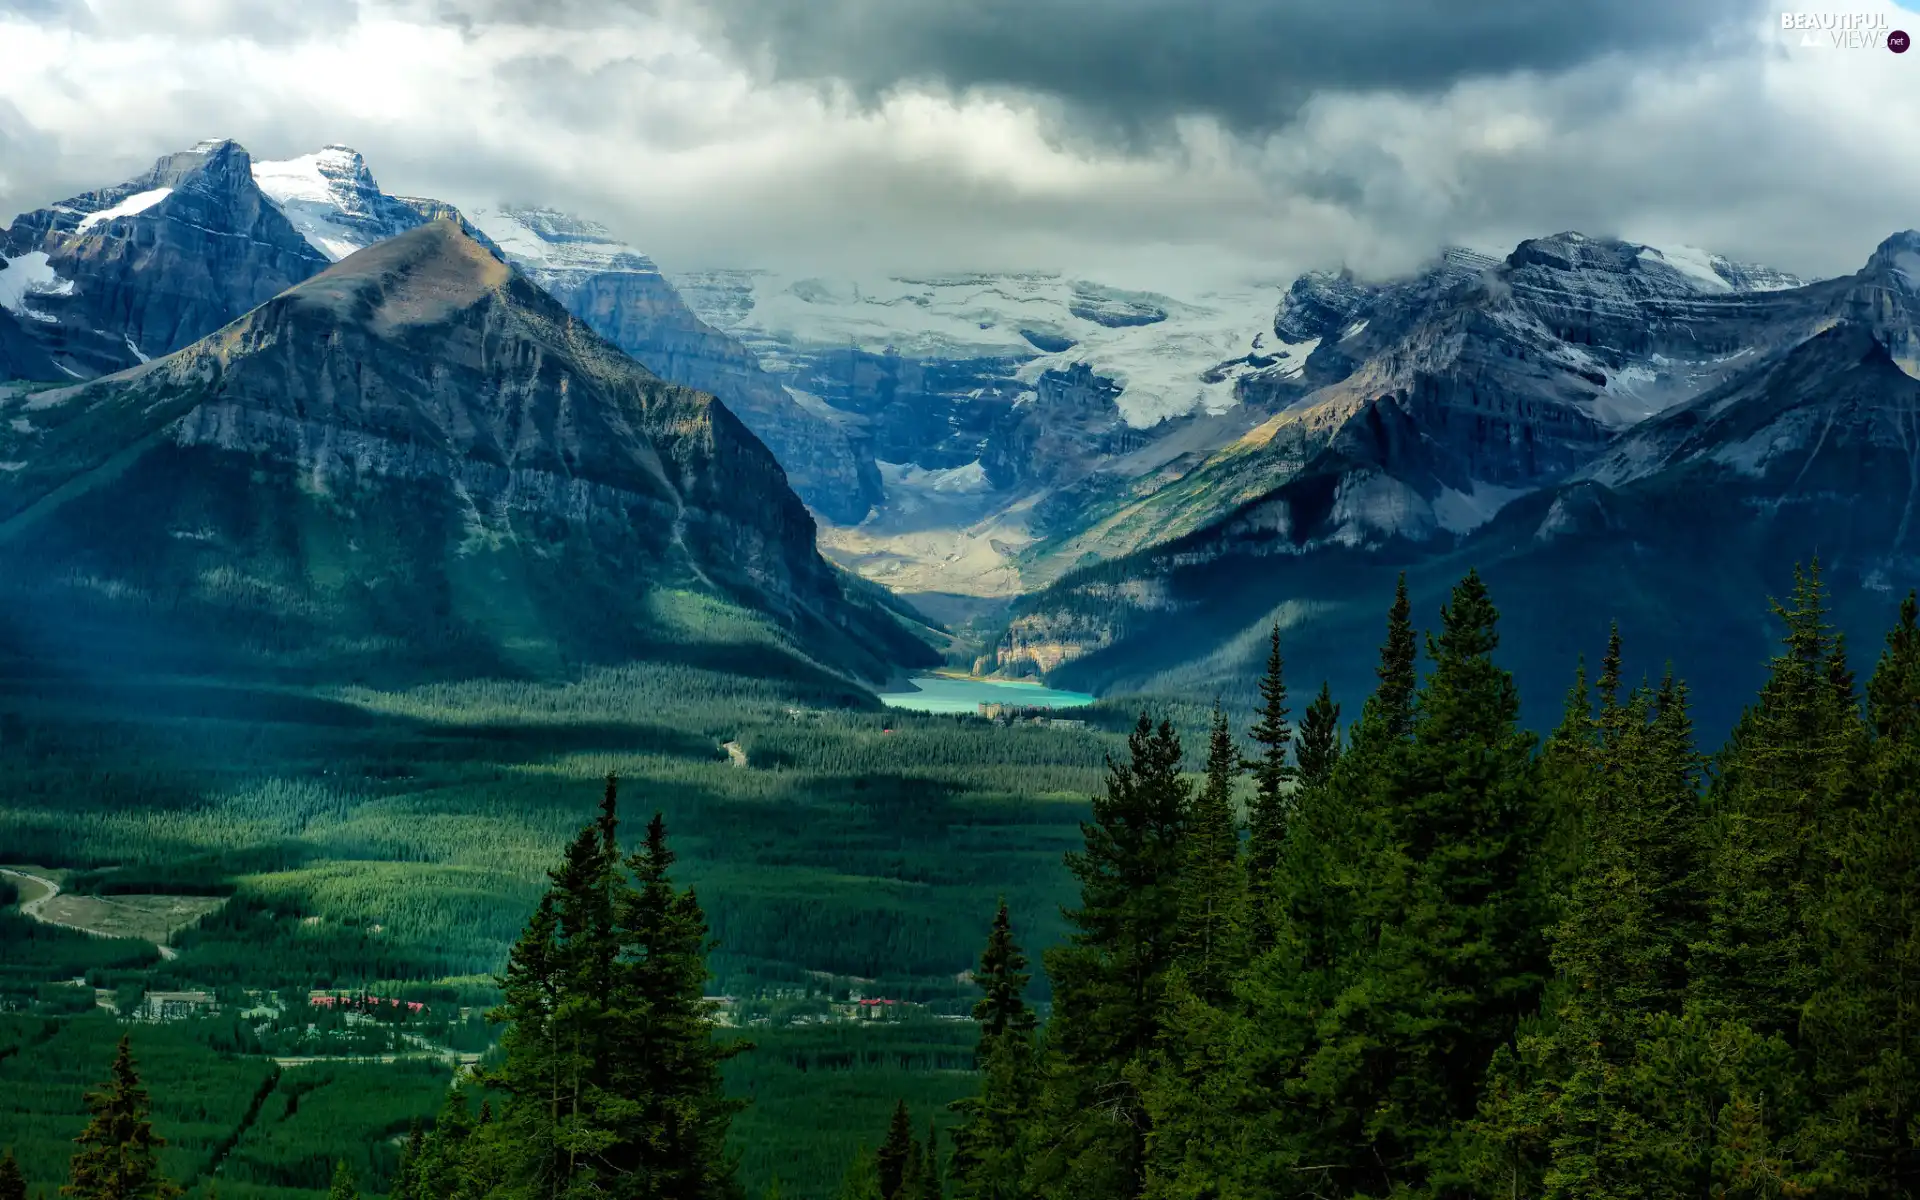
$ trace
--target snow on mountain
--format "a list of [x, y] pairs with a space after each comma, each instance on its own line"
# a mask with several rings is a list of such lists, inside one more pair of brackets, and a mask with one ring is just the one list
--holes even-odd
[[1184, 301], [1156, 293], [1129, 292], [1049, 273], [960, 275], [863, 281], [792, 278], [766, 271], [706, 271], [677, 274], [673, 280], [700, 317], [738, 337], [757, 353], [765, 369], [782, 376], [803, 375], [817, 356], [850, 349], [930, 361], [1005, 360], [1016, 381], [1031, 389], [1044, 373], [1082, 364], [1122, 387], [1117, 402], [1124, 419], [1137, 429], [1196, 410], [1218, 412], [1235, 405], [1235, 382], [1247, 371], [1282, 361], [1302, 362], [1312, 345], [1281, 341], [1273, 331], [1273, 315], [1283, 293], [1275, 286], [1202, 293]]
[[97, 224], [117, 218], [137, 214], [153, 206], [172, 194], [173, 187], [161, 187], [134, 194], [112, 206], [85, 216], [76, 227], [76, 231], [84, 231]]
[[422, 224], [425, 219], [415, 206], [382, 192], [360, 154], [348, 147], [333, 145], [293, 159], [253, 163], [253, 177], [260, 190], [274, 202], [309, 243], [333, 261]]
[[605, 225], [548, 208], [533, 206], [508, 206], [497, 208], [472, 208], [464, 210], [467, 219], [490, 238], [526, 274], [549, 291], [562, 292], [599, 274], [660, 275], [657, 266], [643, 253], [616, 240]]
[[6, 269], [0, 269], [0, 307], [27, 318], [43, 322], [53, 322], [56, 318], [35, 310], [28, 301], [34, 296], [62, 296], [72, 294], [74, 282], [61, 278], [50, 265], [46, 252], [34, 251], [18, 257], [4, 259]]

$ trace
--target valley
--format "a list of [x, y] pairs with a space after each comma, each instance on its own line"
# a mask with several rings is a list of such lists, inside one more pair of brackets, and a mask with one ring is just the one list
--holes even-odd
[[[0, 1053], [0, 1134], [36, 1190], [59, 1186], [92, 1082], [129, 1028], [155, 1096], [165, 1169], [197, 1199], [312, 1200], [346, 1160], [364, 1195], [425, 1200], [408, 1133], [423, 1121], [443, 1143], [515, 1102], [500, 1073], [525, 1060], [527, 942], [592, 872], [675, 933], [677, 1028], [718, 1039], [701, 1094], [753, 1100], [719, 1127], [750, 1193], [826, 1200], [904, 1102], [948, 1139], [1016, 1073], [977, 1024], [995, 910], [1015, 923], [1036, 969], [997, 960], [1048, 1023], [1067, 1013], [1043, 1124], [1153, 1076], [1156, 1103], [1268, 1128], [1219, 1097], [1186, 1095], [1161, 1058], [1176, 1031], [1231, 1070], [1269, 1068], [1234, 1047], [1312, 1007], [1272, 1014], [1277, 958], [1183, 959], [1178, 991], [1143, 1004], [1122, 1065], [1083, 1023], [1107, 954], [1190, 955], [1194, 928], [1227, 908], [1172, 906], [1169, 879], [1200, 853], [1208, 887], [1274, 870], [1281, 807], [1326, 799], [1338, 755], [1404, 740], [1342, 781], [1418, 792], [1392, 819], [1428, 839], [1442, 793], [1489, 826], [1550, 802], [1532, 729], [1584, 737], [1561, 697], [1576, 664], [1606, 645], [1605, 676], [1663, 730], [1658, 753], [1694, 799], [1692, 740], [1717, 748], [1783, 671], [1769, 599], [1793, 596], [1799, 635], [1856, 710], [1844, 645], [1877, 648], [1920, 567], [1912, 520], [1920, 460], [1920, 232], [1887, 236], [1853, 273], [1814, 281], [1697, 250], [1560, 232], [1497, 254], [1452, 247], [1397, 279], [1335, 271], [1165, 295], [1040, 271], [838, 279], [745, 269], [666, 271], [602, 223], [537, 204], [463, 204], [387, 193], [347, 146], [272, 161], [211, 138], [128, 180], [21, 214], [0, 238], [0, 862]], [[1387, 888], [1414, 870], [1331, 817], [1304, 833], [1361, 864], [1328, 890]], [[1514, 966], [1516, 1009], [1477, 1013], [1471, 1038], [1500, 1043], [1540, 1010], [1545, 957]], [[1236, 892], [1241, 919], [1333, 945], [1348, 934], [1305, 896], [1293, 916]], [[1452, 794], [1455, 744], [1480, 746], [1509, 804]], [[1582, 869], [1545, 814], [1499, 834], [1565, 873]], [[1146, 1149], [1093, 1146], [1072, 1170], [1144, 1169]], [[619, 778], [621, 865], [581, 865], [596, 837], [612, 847], [610, 778]], [[1159, 1162], [1164, 1175], [1217, 1195], [1216, 1164]], [[1510, 918], [1525, 950], [1559, 917], [1543, 903]], [[1102, 855], [1158, 854], [1106, 895]], [[1116, 950], [1102, 904], [1144, 923]], [[1378, 983], [1354, 957], [1340, 987]], [[1464, 1129], [1453, 1107], [1417, 1132]], [[1652, 689], [1673, 663], [1692, 690]], [[1115, 805], [1162, 804], [1116, 824]]]

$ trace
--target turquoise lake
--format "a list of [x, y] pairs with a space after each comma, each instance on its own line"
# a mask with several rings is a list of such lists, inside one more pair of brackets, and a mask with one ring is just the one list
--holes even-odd
[[893, 707], [933, 713], [975, 712], [979, 703], [988, 702], [1061, 708], [1082, 706], [1092, 703], [1094, 697], [1089, 694], [1051, 689], [1038, 684], [961, 679], [938, 676], [919, 676], [909, 680], [915, 691], [879, 693], [879, 697], [884, 704]]

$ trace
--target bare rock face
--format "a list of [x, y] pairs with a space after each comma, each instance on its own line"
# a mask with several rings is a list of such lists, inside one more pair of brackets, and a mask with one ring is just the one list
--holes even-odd
[[851, 525], [866, 516], [880, 493], [880, 477], [866, 439], [857, 424], [842, 422], [802, 406], [741, 343], [700, 320], [648, 257], [616, 241], [604, 226], [547, 208], [475, 209], [468, 218], [498, 245], [505, 256], [594, 330], [659, 375], [716, 395], [770, 447], [802, 499], [830, 520]]
[[311, 246], [254, 183], [248, 152], [232, 141], [214, 140], [159, 160], [150, 172], [117, 186], [87, 193], [19, 217], [0, 237], [0, 248], [12, 271], [37, 272], [42, 280], [9, 305], [44, 351], [68, 375], [87, 378], [168, 354], [210, 333], [287, 288], [320, 272], [329, 261]]
[[[340, 656], [377, 645], [405, 657], [468, 657], [535, 671], [595, 657], [629, 657], [687, 637], [685, 604], [705, 602], [769, 631], [770, 642], [866, 676], [924, 652], [894, 619], [849, 591], [814, 549], [814, 522], [764, 445], [711, 396], [659, 380], [452, 223], [443, 219], [375, 244], [174, 355], [82, 387], [36, 395], [1, 424], [12, 469], [0, 477], [0, 552], [38, 579], [70, 578], [76, 553], [124, 595], [172, 595], [180, 606], [271, 644], [295, 627]], [[104, 540], [70, 535], [108, 503], [125, 514], [122, 531]]]
[[1280, 316], [1292, 335], [1321, 338], [1304, 374], [1309, 388], [1258, 429], [1138, 505], [1164, 533], [1158, 545], [1076, 572], [1017, 604], [999, 654], [1004, 668], [1050, 663], [1062, 682], [1134, 687], [1167, 685], [1180, 664], [1164, 647], [1179, 641], [1186, 662], [1203, 661], [1288, 596], [1348, 612], [1355, 589], [1392, 587], [1378, 564], [1447, 564], [1435, 571], [1502, 563], [1513, 604], [1563, 609], [1578, 577], [1605, 602], [1630, 578], [1629, 605], [1683, 626], [1675, 598], [1707, 579], [1730, 581], [1711, 601], [1732, 608], [1781, 585], [1775, 571], [1814, 552], [1859, 595], [1910, 584], [1920, 571], [1911, 496], [1920, 494], [1920, 362], [1920, 233], [1889, 237], [1856, 274], [1809, 284], [1708, 256], [1569, 235], [1525, 242], [1504, 262], [1449, 279], [1446, 264], [1419, 280], [1370, 290], [1332, 276], [1298, 286]]

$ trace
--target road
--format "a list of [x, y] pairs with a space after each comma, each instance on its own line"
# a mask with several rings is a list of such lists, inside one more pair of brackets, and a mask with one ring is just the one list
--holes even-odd
[[[42, 911], [46, 905], [60, 894], [61, 888], [55, 880], [42, 876], [10, 868], [0, 868], [0, 875], [10, 876], [36, 884], [45, 889], [45, 893], [18, 906], [21, 914], [31, 919], [50, 925], [73, 929], [91, 936], [109, 936], [88, 927], [46, 916]], [[163, 960], [172, 961], [178, 957], [178, 952], [171, 947], [162, 943], [154, 943]]]

